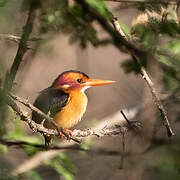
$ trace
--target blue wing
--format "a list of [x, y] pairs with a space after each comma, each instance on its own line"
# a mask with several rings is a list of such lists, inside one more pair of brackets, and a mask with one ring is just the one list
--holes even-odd
[[[69, 94], [64, 92], [60, 90], [55, 89], [50, 87], [40, 92], [40, 94], [36, 99], [33, 105], [42, 111], [46, 114], [48, 114], [48, 112], [51, 117], [54, 117], [57, 112], [60, 112], [63, 107], [67, 104], [69, 96]], [[44, 119], [38, 115], [34, 110], [32, 113], [32, 120], [38, 123], [39, 123]]]

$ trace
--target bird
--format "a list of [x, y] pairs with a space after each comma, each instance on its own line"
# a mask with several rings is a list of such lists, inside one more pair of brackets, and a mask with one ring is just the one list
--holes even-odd
[[[93, 86], [98, 86], [110, 84], [114, 83], [116, 81], [108, 80], [92, 79], [86, 74], [80, 71], [74, 70], [68, 70], [70, 71], [65, 71], [60, 74], [53, 82], [51, 86], [41, 91], [35, 100], [33, 105], [46, 114], [53, 118], [53, 120], [58, 126], [62, 128], [68, 133], [72, 136], [72, 131], [68, 128], [71, 128], [77, 124], [80, 121], [86, 110], [88, 99], [84, 92], [87, 89]], [[32, 120], [40, 125], [44, 120], [44, 127], [51, 129], [55, 129], [55, 127], [50, 123], [43, 119], [43, 117], [39, 115], [36, 111], [32, 111]], [[46, 146], [49, 146], [52, 137], [50, 136], [44, 135], [45, 143]]]

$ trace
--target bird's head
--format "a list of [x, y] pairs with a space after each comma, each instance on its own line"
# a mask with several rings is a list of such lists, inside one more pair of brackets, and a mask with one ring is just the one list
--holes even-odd
[[66, 71], [61, 74], [56, 78], [51, 87], [64, 90], [64, 91], [69, 90], [78, 90], [82, 92], [88, 88], [92, 86], [98, 86], [110, 84], [114, 83], [116, 81], [106, 80], [94, 79], [90, 79], [85, 73], [78, 71], [70, 70], [72, 71]]

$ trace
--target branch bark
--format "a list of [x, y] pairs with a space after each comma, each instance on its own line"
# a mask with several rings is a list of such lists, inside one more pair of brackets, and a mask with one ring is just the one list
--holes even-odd
[[[122, 126], [114, 126], [114, 130], [112, 131], [113, 135], [118, 133], [121, 135], [125, 133], [130, 130], [137, 130], [135, 129], [141, 127], [141, 124], [137, 122], [132, 122], [131, 126], [130, 126], [126, 123], [125, 125], [124, 117], [119, 113], [121, 112], [117, 112], [111, 117], [111, 121], [107, 118], [97, 124], [96, 125], [92, 130], [83, 130], [85, 131], [78, 130], [74, 130], [73, 132], [73, 136], [77, 135], [77, 137], [85, 137], [90, 138], [94, 137], [92, 135], [98, 136], [99, 138], [99, 131], [103, 131], [103, 133], [106, 126], [106, 129], [110, 129], [112, 128], [107, 128], [107, 124], [108, 126], [110, 121], [111, 123], [110, 125], [118, 124], [122, 124]], [[56, 145], [51, 145], [48, 150], [49, 151], [45, 151], [38, 153], [32, 158], [25, 161], [20, 165], [15, 168], [12, 173], [16, 175], [23, 173], [36, 167], [46, 160], [54, 157], [60, 152], [62, 152], [68, 149], [71, 149], [75, 144], [78, 145], [75, 141], [67, 141], [58, 143], [58, 147], [56, 149]], [[6, 101], [17, 113], [21, 118], [26, 120], [26, 118], [29, 125], [30, 125], [31, 121], [33, 127], [35, 126], [36, 128], [36, 123], [33, 122], [25, 111], [23, 114], [21, 109], [21, 111], [19, 111], [19, 107], [9, 96], [10, 102]], [[141, 107], [141, 106], [138, 105], [130, 109], [123, 110], [128, 116], [129, 120], [130, 119], [134, 118], [139, 111]], [[31, 144], [27, 144], [27, 142], [17, 142], [19, 141], [14, 142], [7, 140], [9, 144], [21, 146], [21, 145], [26, 144], [31, 146]], [[42, 145], [34, 145], [38, 148], [43, 148], [46, 146]], [[109, 135], [108, 130], [105, 135]], [[66, 149], [66, 145], [68, 146]], [[52, 130], [55, 131], [57, 130]]]
[[4, 90], [6, 91], [10, 91], [12, 89], [13, 83], [14, 80], [17, 72], [25, 54], [27, 50], [27, 44], [28, 40], [33, 28], [33, 25], [35, 17], [36, 11], [36, 6], [35, 8], [34, 4], [32, 0], [30, 7], [27, 20], [25, 25], [23, 29], [23, 33], [19, 41], [19, 44], [17, 52], [10, 70], [9, 74], [6, 75], [6, 78], [4, 84]]
[[[25, 26], [24, 26], [22, 35], [20, 39], [11, 36], [11, 39], [14, 38], [19, 41], [19, 44], [17, 52], [9, 72], [6, 73], [6, 76], [4, 82], [4, 92], [6, 92], [11, 91], [11, 90], [13, 86], [14, 80], [20, 65], [27, 50], [27, 42], [31, 33], [33, 28], [33, 24], [35, 17], [36, 8], [33, 1], [31, 1], [30, 8]], [[5, 125], [5, 121], [6, 117], [7, 107], [0, 101], [0, 117], [1, 123], [0, 130], [0, 134], [5, 134], [6, 130]], [[11, 35], [8, 35], [8, 39], [9, 37]]]
[[[119, 134], [123, 134], [127, 132], [129, 130], [133, 128], [137, 128], [141, 127], [141, 124], [138, 122], [130, 122], [132, 123], [131, 126], [128, 124], [123, 125], [125, 126], [119, 126], [117, 125], [113, 127], [109, 128], [98, 129], [90, 130], [92, 129], [82, 130], [75, 130], [72, 132], [72, 136], [71, 136], [64, 131], [63, 128], [59, 127], [53, 120], [54, 119], [48, 116], [38, 109], [31, 104], [26, 100], [24, 100], [21, 98], [17, 96], [10, 94], [7, 96], [4, 95], [4, 101], [20, 116], [21, 120], [26, 121], [31, 129], [34, 131], [32, 132], [39, 132], [43, 134], [48, 135], [59, 136], [61, 132], [68, 138], [66, 139], [70, 139], [80, 144], [81, 140], [77, 138], [82, 137], [86, 137], [94, 135], [95, 136], [99, 137], [106, 136], [110, 136]], [[27, 112], [23, 111], [21, 107], [16, 104], [15, 100], [19, 102], [27, 107], [32, 111], [35, 111], [41, 116], [48, 121], [54, 125], [56, 129], [48, 129], [43, 126], [43, 124], [38, 124], [33, 121], [30, 117], [30, 116]], [[4, 91], [0, 91], [0, 95], [2, 96], [3, 92]]]

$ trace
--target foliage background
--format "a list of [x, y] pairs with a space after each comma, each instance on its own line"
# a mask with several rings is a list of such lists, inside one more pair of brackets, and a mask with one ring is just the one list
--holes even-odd
[[[179, 36], [180, 31], [179, 27], [178, 6], [158, 3], [126, 3], [106, 2], [99, 0], [89, 0], [85, 1], [89, 6], [95, 9], [97, 13], [104, 17], [106, 21], [110, 23], [110, 17], [108, 10], [118, 16], [121, 27], [129, 38], [139, 47], [147, 52], [141, 59], [141, 63], [145, 66], [152, 78], [156, 88], [168, 113], [173, 128], [177, 136], [168, 140], [165, 129], [162, 125], [160, 115], [153, 103], [149, 90], [144, 82], [138, 74], [138, 68], [133, 62], [129, 54], [122, 44], [113, 40], [112, 35], [87, 12], [82, 6], [71, 0], [65, 1], [50, 0], [45, 2], [41, 1], [34, 1], [34, 7], [38, 7], [30, 40], [28, 44], [29, 49], [25, 55], [18, 71], [12, 91], [21, 97], [28, 98], [32, 103], [40, 90], [48, 87], [56, 76], [63, 71], [71, 69], [77, 69], [87, 73], [90, 77], [97, 78], [112, 79], [117, 81], [116, 85], [110, 86], [93, 88], [87, 91], [89, 102], [87, 112], [76, 128], [82, 129], [93, 126], [108, 119], [110, 124], [112, 116], [122, 108], [129, 109], [141, 107], [137, 116], [132, 120], [139, 120], [144, 124], [141, 134], [128, 133], [126, 137], [126, 153], [122, 168], [120, 168], [122, 149], [122, 137], [105, 137], [101, 139], [94, 138], [85, 142], [81, 147], [88, 149], [120, 152], [121, 154], [111, 154], [81, 152], [70, 150], [59, 153], [54, 157], [43, 162], [39, 166], [16, 177], [10, 174], [12, 170], [42, 152], [42, 150], [28, 146], [22, 148], [0, 145], [0, 179], [83, 179], [135, 179], [178, 179], [180, 175], [179, 167], [180, 161], [178, 154], [179, 150], [179, 92], [180, 68], [179, 51], [180, 47]], [[32, 1], [20, 0], [1, 0], [0, 5], [0, 78], [2, 86], [16, 54], [18, 44], [4, 37], [3, 34], [12, 34], [20, 37], [27, 18], [29, 7]], [[5, 118], [1, 110], [1, 137], [35, 143], [42, 143], [42, 137], [36, 134], [32, 134], [31, 130], [8, 108]]]

